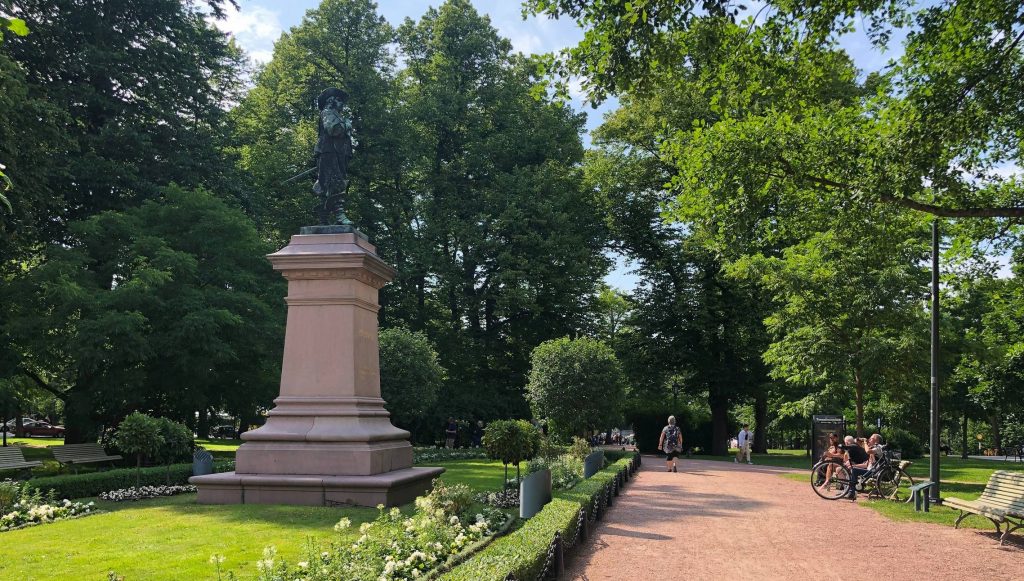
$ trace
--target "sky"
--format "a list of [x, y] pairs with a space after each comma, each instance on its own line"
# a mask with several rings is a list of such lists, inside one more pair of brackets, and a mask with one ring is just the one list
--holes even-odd
[[[239, 0], [240, 9], [230, 11], [227, 18], [217, 23], [220, 28], [231, 34], [254, 61], [262, 63], [271, 60], [274, 43], [282, 33], [299, 24], [306, 11], [319, 5], [319, 0]], [[528, 54], [551, 52], [574, 45], [582, 38], [582, 32], [570, 18], [556, 20], [534, 17], [523, 18], [519, 0], [473, 0], [473, 4], [480, 13], [487, 14], [500, 34], [510, 40], [515, 50]], [[894, 34], [887, 53], [875, 50], [862, 32], [857, 31], [844, 37], [840, 43], [864, 74], [881, 69], [891, 59], [899, 56], [903, 33]], [[439, 6], [440, 0], [378, 0], [378, 11], [393, 25], [398, 25], [407, 18], [417, 19], [431, 6]], [[593, 131], [601, 122], [603, 115], [617, 107], [617, 101], [610, 99], [595, 110], [585, 103], [582, 95], [570, 87], [573, 108], [587, 113], [586, 131]], [[639, 279], [630, 272], [630, 267], [621, 256], [612, 256], [616, 266], [606, 278], [608, 285], [627, 291], [633, 290]], [[760, 2], [748, 2], [748, 13], [755, 14], [760, 8]], [[586, 145], [590, 144], [589, 134], [583, 139]]]

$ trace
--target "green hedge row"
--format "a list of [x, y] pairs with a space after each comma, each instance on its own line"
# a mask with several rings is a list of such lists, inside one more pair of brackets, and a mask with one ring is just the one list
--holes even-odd
[[623, 470], [628, 470], [633, 458], [632, 454], [618, 460], [589, 479], [582, 481], [571, 489], [556, 492], [552, 501], [520, 528], [508, 535], [496, 540], [487, 548], [441, 578], [448, 581], [480, 581], [487, 580], [502, 581], [511, 571], [517, 579], [532, 579], [538, 576], [546, 560], [549, 546], [556, 532], [568, 541], [574, 538], [578, 522], [578, 514], [581, 507], [589, 514], [593, 503], [598, 500], [608, 484]]
[[[73, 499], [97, 496], [103, 492], [136, 486], [136, 469], [113, 469], [105, 471], [80, 474], [71, 474], [31, 479], [27, 484], [45, 493], [52, 489], [58, 499]], [[188, 478], [192, 476], [192, 463], [172, 464], [170, 470], [165, 466], [142, 468], [138, 484], [153, 486], [168, 484], [173, 485], [187, 484]], [[215, 465], [215, 471], [231, 468], [224, 464]]]

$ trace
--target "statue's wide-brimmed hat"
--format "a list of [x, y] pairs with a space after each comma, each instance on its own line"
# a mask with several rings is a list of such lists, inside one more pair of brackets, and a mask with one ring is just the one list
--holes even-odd
[[337, 100], [344, 102], [348, 100], [349, 94], [343, 90], [336, 88], [328, 88], [321, 93], [318, 97], [316, 103], [318, 110], [323, 110], [326, 106], [330, 98], [333, 97]]

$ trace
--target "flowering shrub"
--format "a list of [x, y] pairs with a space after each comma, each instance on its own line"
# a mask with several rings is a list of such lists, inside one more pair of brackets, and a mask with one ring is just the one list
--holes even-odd
[[561, 455], [554, 459], [538, 457], [531, 460], [528, 465], [528, 472], [532, 473], [547, 469], [551, 470], [553, 489], [566, 489], [570, 488], [583, 479], [584, 465], [583, 460], [574, 454], [569, 453]]
[[456, 460], [479, 459], [487, 459], [487, 452], [482, 448], [460, 448], [452, 449], [429, 447], [414, 447], [414, 462], [418, 464]]
[[[30, 489], [27, 485], [21, 487], [16, 500], [0, 514], [0, 532], [82, 516], [97, 512], [94, 508], [94, 502], [86, 504], [75, 502], [65, 499], [59, 502], [51, 498], [44, 499], [41, 493], [35, 489]], [[10, 487], [10, 483], [5, 482], [3, 486], [5, 490]]]
[[386, 511], [383, 505], [378, 505], [379, 515], [374, 521], [361, 524], [358, 530], [360, 535], [353, 543], [348, 539], [352, 525], [348, 518], [341, 519], [334, 529], [343, 535], [327, 547], [311, 545], [304, 560], [293, 566], [278, 558], [274, 547], [267, 548], [257, 565], [259, 581], [325, 581], [338, 579], [371, 581], [418, 578], [437, 568], [475, 543], [493, 534], [508, 518], [504, 512], [488, 507], [473, 515], [466, 512], [472, 501], [471, 490], [465, 485], [446, 485], [438, 479], [431, 494], [416, 499], [414, 514], [406, 516], [397, 507]]
[[514, 508], [518, 508], [520, 501], [518, 488], [508, 488], [504, 490], [496, 492], [486, 492], [477, 494], [475, 498], [478, 502], [494, 507], [503, 509]]
[[197, 492], [197, 487], [193, 485], [161, 485], [159, 486], [148, 486], [132, 487], [104, 492], [99, 495], [99, 499], [115, 502], [132, 501], [150, 498], [170, 496], [186, 493], [193, 493]]

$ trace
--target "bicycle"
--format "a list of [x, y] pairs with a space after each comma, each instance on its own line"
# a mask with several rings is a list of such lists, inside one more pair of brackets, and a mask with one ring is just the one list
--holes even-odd
[[[900, 502], [901, 489], [913, 486], [914, 480], [903, 468], [909, 464], [898, 460], [894, 454], [882, 447], [884, 452], [869, 469], [854, 480], [851, 469], [842, 460], [835, 458], [824, 459], [815, 464], [811, 471], [811, 484], [815, 492], [823, 499], [834, 500], [849, 496], [852, 487], [858, 492], [865, 492], [870, 488], [869, 495]], [[909, 501], [909, 496], [903, 501]]]

